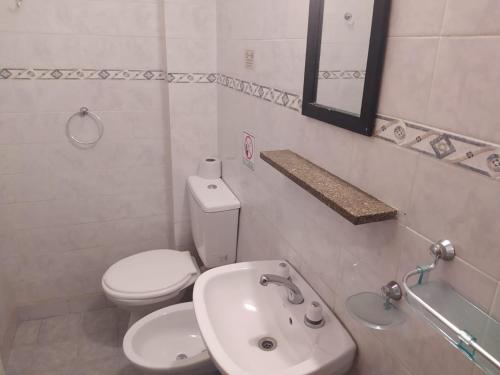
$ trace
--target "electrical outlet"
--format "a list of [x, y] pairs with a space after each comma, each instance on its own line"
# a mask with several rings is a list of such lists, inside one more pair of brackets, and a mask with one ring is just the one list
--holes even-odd
[[244, 57], [245, 67], [250, 70], [252, 70], [254, 69], [255, 61], [255, 51], [251, 49], [246, 49], [245, 52]]

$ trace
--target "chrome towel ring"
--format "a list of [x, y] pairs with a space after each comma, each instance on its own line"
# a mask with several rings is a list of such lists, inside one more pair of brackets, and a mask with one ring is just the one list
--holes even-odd
[[[81, 146], [94, 146], [102, 137], [104, 132], [104, 128], [100, 117], [93, 113], [86, 107], [81, 107], [79, 111], [73, 114], [68, 120], [66, 124], [66, 134], [69, 140]], [[98, 134], [96, 138], [92, 140], [88, 141], [83, 141], [79, 139], [72, 135], [71, 136], [71, 132], [70, 125], [72, 120], [78, 116], [82, 117], [89, 116], [93, 120], [96, 126]]]

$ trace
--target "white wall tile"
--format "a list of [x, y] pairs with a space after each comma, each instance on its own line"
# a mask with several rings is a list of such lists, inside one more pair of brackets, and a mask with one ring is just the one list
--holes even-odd
[[447, 6], [442, 33], [444, 35], [500, 35], [500, 27], [497, 20], [500, 16], [500, 5], [497, 1], [483, 0], [477, 0], [473, 2], [465, 0], [449, 0]]
[[498, 112], [498, 107], [496, 99], [500, 94], [500, 89], [498, 83], [500, 79], [500, 73], [497, 68], [500, 63], [500, 37], [493, 37], [479, 38], [443, 38], [440, 43], [426, 122], [437, 127], [468, 136], [498, 143], [500, 142], [500, 130]]
[[497, 287], [496, 296], [495, 294], [495, 299], [494, 299], [491, 311], [491, 316], [497, 320], [497, 321], [500, 320], [500, 282]]
[[47, 165], [47, 153], [45, 147], [38, 145], [29, 146], [12, 144], [13, 145], [0, 145], [0, 174], [18, 174], [43, 170]]
[[433, 36], [440, 35], [444, 17], [447, 0], [394, 0], [391, 5], [391, 12], [389, 30], [389, 36]]
[[[485, 308], [491, 304], [499, 276], [495, 249], [495, 182], [379, 141], [369, 141], [332, 126], [308, 119], [293, 111], [213, 85], [170, 85], [170, 101], [164, 82], [34, 82], [4, 81], [0, 93], [0, 260], [11, 267], [10, 276], [26, 265], [16, 284], [23, 317], [40, 317], [101, 304], [99, 279], [106, 266], [125, 256], [153, 248], [193, 248], [184, 183], [203, 156], [218, 154], [224, 158], [224, 178], [242, 201], [239, 260], [288, 258], [336, 310], [359, 344], [359, 357], [355, 370], [359, 374], [472, 373], [471, 367], [451, 347], [412, 316], [408, 329], [385, 337], [363, 329], [347, 315], [343, 306], [347, 291], [374, 290], [424, 258], [429, 242], [445, 236], [457, 243], [459, 259], [442, 267], [439, 276], [455, 283], [464, 295], [473, 295], [478, 287], [485, 291], [472, 297]], [[31, 4], [15, 17], [1, 7], [0, 48], [11, 52], [4, 63], [36, 66], [162, 68], [166, 43], [170, 71], [216, 71], [301, 94], [308, 4], [308, 0], [191, 0], [141, 1], [49, 0], [50, 5]], [[380, 112], [495, 141], [497, 136], [490, 96], [497, 97], [488, 60], [495, 61], [495, 38], [439, 39], [444, 15], [443, 35], [496, 34], [495, 5], [483, 0], [473, 7], [460, 0], [449, 0], [445, 16], [445, 1], [399, 1], [394, 2], [380, 108]], [[290, 148], [408, 213], [403, 226], [394, 221], [355, 228], [259, 159], [254, 173], [240, 164], [241, 130], [249, 130], [257, 136], [257, 149]], [[107, 126], [101, 143], [94, 150], [76, 150], [64, 140], [64, 119], [84, 104], [99, 112]], [[457, 79], [471, 65], [481, 67], [492, 83], [470, 76], [464, 83]], [[256, 55], [254, 71], [244, 68], [244, 50], [253, 49]], [[445, 367], [432, 360], [435, 352], [444, 353]], [[108, 23], [109, 14], [120, 14], [119, 21]], [[455, 93], [463, 89], [481, 101]], [[408, 341], [420, 331], [415, 349]], [[166, 17], [166, 42], [161, 23]], [[163, 115], [168, 102], [172, 116]], [[413, 190], [412, 206], [407, 203]]]
[[[217, 156], [217, 89], [215, 84], [192, 85], [186, 84], [169, 84], [170, 127], [171, 125], [172, 186], [175, 246], [189, 249], [193, 248], [189, 218], [188, 196], [186, 192], [186, 184], [188, 176], [196, 174], [199, 161], [208, 155]], [[216, 0], [193, 0], [187, 1], [165, 0], [165, 28], [168, 68], [169, 72], [189, 72], [212, 73], [217, 72], [216, 55]]]
[[389, 38], [387, 47], [379, 106], [378, 112], [415, 121], [423, 121], [425, 117], [425, 110], [428, 104], [431, 91], [435, 61], [439, 39], [435, 38]]
[[217, 37], [227, 39], [280, 39], [305, 38], [307, 30], [307, 21], [309, 2], [305, 0], [281, 0], [271, 1], [259, 0], [250, 2], [245, 0], [218, 0], [217, 6], [218, 26], [220, 31]]
[[22, 8], [16, 11], [12, 11], [11, 4], [5, 3], [0, 8], [0, 17], [3, 21], [0, 27], [0, 32], [6, 31], [15, 32], [47, 34], [78, 34], [101, 35], [136, 36], [162, 36], [162, 3], [153, 1], [145, 2], [110, 0], [103, 1], [87, 0], [82, 1], [74, 0], [45, 0], [47, 1], [25, 3]]
[[14, 291], [7, 279], [3, 274], [0, 277], [0, 299], [2, 300], [2, 304], [0, 304], [0, 367], [2, 358], [6, 359], [9, 352], [12, 340], [11, 333], [16, 326], [15, 301]]
[[168, 68], [170, 72], [192, 72], [213, 73], [217, 71], [216, 56], [216, 50], [214, 47], [214, 43], [209, 42], [205, 39], [180, 39], [170, 38], [166, 40], [167, 46], [167, 54]]
[[6, 55], [2, 60], [3, 66], [11, 68], [83, 68], [110, 69], [114, 68], [131, 69], [158, 69], [163, 67], [162, 39], [157, 37], [119, 37], [84, 35], [40, 34], [31, 34], [6, 32], [0, 34], [0, 49], [8, 51], [16, 51]]
[[194, 243], [191, 232], [191, 225], [189, 221], [179, 221], [174, 224], [175, 242], [175, 249], [182, 250], [187, 250], [194, 249]]
[[[392, 331], [375, 333], [357, 323], [345, 311], [344, 301], [352, 293], [369, 290], [378, 292], [380, 287], [392, 279], [401, 280], [402, 275], [417, 265], [430, 261], [427, 249], [433, 241], [447, 237], [457, 245], [458, 258], [450, 264], [440, 263], [433, 276], [454, 284], [457, 290], [485, 309], [490, 309], [497, 285], [494, 225], [497, 214], [491, 203], [498, 183], [488, 178], [380, 140], [364, 138], [224, 87], [218, 87], [218, 151], [223, 160], [223, 177], [242, 202], [238, 251], [238, 260], [289, 258], [335, 310], [358, 342], [358, 358], [353, 374], [418, 374], [423, 373], [472, 374], [472, 366], [463, 355], [435, 333], [434, 329], [407, 307], [408, 322]], [[394, 1], [379, 112], [458, 132], [463, 131], [445, 127], [450, 118], [430, 122], [427, 110], [433, 107], [431, 96], [440, 74], [449, 86], [461, 77], [463, 59], [483, 59], [490, 54], [478, 49], [476, 57], [459, 58], [453, 64], [461, 66], [448, 75], [439, 72], [440, 44], [449, 41], [440, 37], [446, 11], [448, 23], [453, 0], [441, 1]], [[235, 0], [219, 0], [217, 18], [218, 33], [217, 60], [219, 72], [238, 78], [280, 88], [284, 85], [300, 95], [302, 72], [287, 67], [303, 64], [305, 50], [289, 53], [292, 44], [305, 46], [305, 40], [288, 40], [282, 19], [269, 26], [267, 17], [281, 7], [281, 13], [296, 11], [279, 2]], [[257, 151], [289, 148], [399, 209], [398, 220], [355, 227], [262, 161], [257, 159], [254, 173], [241, 164], [241, 133], [247, 129], [256, 136]], [[478, 125], [471, 135], [478, 137], [478, 129], [484, 129], [483, 139], [493, 141], [496, 128], [493, 121], [484, 121], [484, 127]], [[256, 51], [254, 70], [245, 68], [243, 56], [247, 48]], [[478, 99], [483, 95], [497, 96], [495, 89], [486, 86]], [[442, 352], [445, 363], [434, 361], [436, 351]], [[442, 103], [450, 94], [444, 89], [439, 95]], [[465, 113], [468, 107], [465, 101], [457, 111]], [[281, 71], [273, 65], [276, 61], [286, 67]], [[476, 62], [476, 66], [488, 66], [488, 62]], [[484, 114], [475, 113], [475, 118], [485, 118]], [[471, 93], [462, 90], [464, 98]], [[469, 5], [463, 5], [465, 15]]]
[[409, 226], [428, 237], [437, 240], [443, 236], [448, 238], [456, 244], [459, 256], [496, 279], [500, 280], [500, 255], [495, 251], [498, 241], [496, 222], [500, 207], [494, 203], [498, 190], [498, 183], [488, 178], [451, 165], [447, 165], [427, 157], [422, 157], [419, 161], [413, 190], [412, 203], [408, 216]]
[[214, 39], [216, 36], [216, 9], [215, 4], [216, 0], [192, 0], [188, 1], [178, 0], [165, 0], [165, 6], [166, 34], [167, 38], [203, 39]]
[[[354, 144], [354, 155], [352, 161], [351, 174], [348, 181], [372, 195], [394, 207], [399, 210], [399, 219], [404, 221], [404, 216], [408, 210], [409, 206], [417, 163], [419, 155], [413, 151], [404, 150], [394, 145], [379, 139], [359, 138]], [[385, 178], [378, 178], [383, 175]]]
[[[20, 306], [20, 317], [33, 319], [66, 312], [84, 310], [103, 305], [100, 280], [105, 268], [122, 257], [153, 248], [169, 248], [173, 245], [172, 190], [167, 81], [119, 81], [63, 80], [37, 81], [3, 80], [0, 89], [0, 254], [2, 270], [8, 274], [16, 293], [15, 303]], [[0, 6], [0, 48], [9, 51], [2, 63], [2, 67], [25, 68], [165, 69], [164, 14], [162, 1], [134, 1], [96, 0], [72, 1], [49, 0], [43, 3], [24, 3], [19, 12], [11, 12], [6, 4]], [[97, 147], [83, 150], [75, 147], [66, 139], [65, 125], [68, 118], [84, 105], [102, 118], [104, 134]], [[71, 129], [91, 134], [93, 123], [85, 120], [80, 126], [76, 120]]]
[[[497, 281], [490, 277], [462, 259], [459, 252], [458, 256], [451, 262], [440, 261], [438, 266], [429, 276], [429, 280], [442, 280], [450, 284], [460, 293], [474, 303], [481, 307], [484, 311], [488, 311], [492, 303], [497, 284]], [[438, 239], [431, 240], [407, 228], [402, 245], [406, 249], [402, 253], [399, 263], [398, 279], [401, 281], [405, 274], [413, 270], [418, 266], [431, 264], [433, 260], [429, 250], [430, 246]], [[409, 281], [414, 283], [418, 280], [414, 278]]]
[[357, 345], [357, 354], [353, 368], [349, 374], [363, 375], [364, 374], [411, 374], [404, 364], [399, 357], [392, 352], [378, 340], [373, 330], [368, 328], [350, 315], [347, 310], [344, 302], [347, 296], [343, 293], [339, 293], [338, 302], [335, 307], [335, 313], [347, 328], [355, 341]]
[[202, 85], [180, 85], [171, 86], [170, 95], [171, 121], [172, 155], [173, 195], [174, 213], [176, 222], [189, 220], [188, 203], [188, 197], [186, 193], [187, 178], [192, 175], [196, 175], [199, 162], [207, 156], [217, 156], [217, 107], [216, 88], [213, 84]]
[[161, 81], [130, 81], [126, 83], [122, 81], [51, 81], [47, 82], [39, 81], [12, 81], [4, 82], [0, 88], [0, 112], [63, 112], [74, 113], [83, 106], [87, 106], [92, 111], [140, 111], [151, 110], [156, 111], [162, 108], [162, 95], [165, 83]]
[[[302, 91], [306, 44], [304, 39], [294, 39], [260, 40], [251, 39], [247, 40], [230, 40], [224, 41], [224, 45], [218, 49], [224, 57], [219, 59], [219, 72], [252, 82], [260, 83], [272, 87], [278, 88], [290, 92], [300, 94]], [[245, 54], [246, 50], [254, 50], [254, 67], [249, 69], [245, 65]]]
[[[471, 361], [439, 334], [433, 331], [434, 335], [421, 347], [421, 351], [419, 354], [420, 358], [429, 358], [429, 360], [423, 361], [421, 363], [421, 367], [424, 373], [436, 373], [436, 372], [449, 375], [468, 375], [472, 373], [474, 365]], [[437, 349], [440, 353], [440, 361], [433, 360]]]

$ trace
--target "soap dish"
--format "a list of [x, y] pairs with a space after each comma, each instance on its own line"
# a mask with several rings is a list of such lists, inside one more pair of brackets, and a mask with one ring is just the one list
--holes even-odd
[[346, 303], [347, 309], [354, 318], [370, 328], [378, 330], [385, 330], [401, 324], [405, 321], [406, 317], [405, 313], [383, 296], [372, 292], [363, 292], [347, 298]]

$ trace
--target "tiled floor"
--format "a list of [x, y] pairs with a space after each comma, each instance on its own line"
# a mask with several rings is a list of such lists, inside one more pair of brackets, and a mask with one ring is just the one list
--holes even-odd
[[46, 319], [22, 322], [18, 327], [7, 366], [7, 375], [135, 375], [140, 374], [128, 362], [121, 350], [122, 339], [128, 324], [128, 315], [122, 311], [115, 308], [107, 308], [100, 310], [58, 316]]

